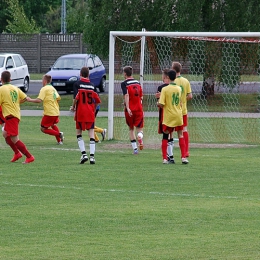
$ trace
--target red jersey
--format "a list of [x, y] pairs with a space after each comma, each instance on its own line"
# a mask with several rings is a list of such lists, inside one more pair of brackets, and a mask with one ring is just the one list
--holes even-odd
[[89, 88], [80, 88], [75, 98], [77, 101], [76, 106], [75, 117], [75, 121], [80, 122], [95, 122], [95, 115], [96, 107], [101, 101], [98, 95], [93, 89]]
[[133, 79], [128, 79], [121, 83], [121, 87], [123, 92], [123, 95], [129, 94], [129, 107], [131, 111], [143, 111], [142, 103], [143, 93], [142, 88], [140, 84], [137, 80]]

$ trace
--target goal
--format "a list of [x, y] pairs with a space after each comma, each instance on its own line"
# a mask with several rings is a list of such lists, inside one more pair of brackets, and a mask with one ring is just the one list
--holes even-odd
[[173, 61], [181, 62], [183, 69], [181, 74], [190, 81], [193, 95], [193, 99], [188, 102], [188, 109], [190, 141], [196, 143], [246, 143], [250, 144], [259, 143], [260, 137], [260, 33], [239, 33], [173, 32], [148, 32], [144, 30], [140, 32], [133, 32], [111, 31], [110, 36], [109, 65], [108, 123], [108, 139], [128, 140], [128, 129], [125, 123], [123, 111], [123, 97], [120, 85], [123, 80], [122, 68], [127, 65], [133, 66], [134, 78], [140, 81], [143, 88], [144, 96], [143, 106], [145, 115], [144, 138], [146, 143], [156, 144], [161, 142], [161, 136], [157, 133], [158, 123], [158, 110], [155, 95], [158, 86], [162, 84], [161, 71], [166, 68], [170, 68]]

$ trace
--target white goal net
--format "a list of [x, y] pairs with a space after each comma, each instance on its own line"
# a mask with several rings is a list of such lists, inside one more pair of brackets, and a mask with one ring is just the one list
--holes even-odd
[[139, 32], [110, 32], [109, 76], [108, 139], [128, 140], [128, 129], [125, 123], [123, 111], [123, 97], [120, 85], [123, 80], [122, 68], [127, 65], [133, 66], [134, 78], [140, 81], [143, 88], [144, 96], [143, 104], [145, 115], [144, 137], [146, 143], [154, 144], [161, 142], [161, 136], [157, 133], [158, 125], [158, 112], [155, 95], [158, 86], [162, 84], [161, 73], [163, 69], [170, 68], [173, 61], [179, 61], [182, 65], [183, 69], [181, 74], [190, 81], [194, 99], [188, 102], [188, 109], [190, 141], [196, 143], [259, 143], [260, 137], [260, 45], [260, 33], [202, 33]]

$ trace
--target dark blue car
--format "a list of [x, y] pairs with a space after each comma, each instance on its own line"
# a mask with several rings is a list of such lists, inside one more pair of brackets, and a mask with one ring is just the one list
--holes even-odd
[[91, 54], [67, 54], [69, 55], [64, 55], [58, 58], [54, 64], [47, 73], [52, 76], [52, 84], [56, 90], [61, 91], [65, 91], [69, 93], [73, 91], [73, 85], [75, 81], [79, 80], [80, 76], [80, 69], [84, 66], [89, 67], [90, 71], [90, 80], [100, 92], [104, 92], [106, 87], [106, 73], [105, 68], [101, 60], [97, 55]]

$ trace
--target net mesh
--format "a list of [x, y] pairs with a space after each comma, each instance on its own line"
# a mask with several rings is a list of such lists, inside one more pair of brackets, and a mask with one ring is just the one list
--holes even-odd
[[[133, 67], [134, 77], [142, 82], [144, 97], [143, 105], [145, 113], [144, 139], [146, 143], [160, 143], [162, 137], [157, 133], [158, 125], [158, 110], [155, 95], [158, 86], [162, 84], [161, 71], [166, 68], [170, 68], [173, 60], [181, 63], [183, 68], [182, 75], [190, 81], [194, 99], [188, 102], [188, 108], [190, 141], [197, 143], [259, 143], [260, 129], [259, 111], [260, 105], [260, 98], [259, 94], [260, 86], [260, 41], [256, 38], [235, 38], [183, 37], [171, 37], [153, 36], [145, 37], [144, 54], [141, 56], [141, 36], [117, 36], [115, 40], [114, 105], [114, 123], [113, 138], [120, 140], [128, 140], [128, 129], [125, 123], [123, 111], [123, 98], [120, 84], [124, 80], [122, 70], [124, 66], [129, 65]], [[143, 71], [140, 71], [140, 64], [143, 64]]]

